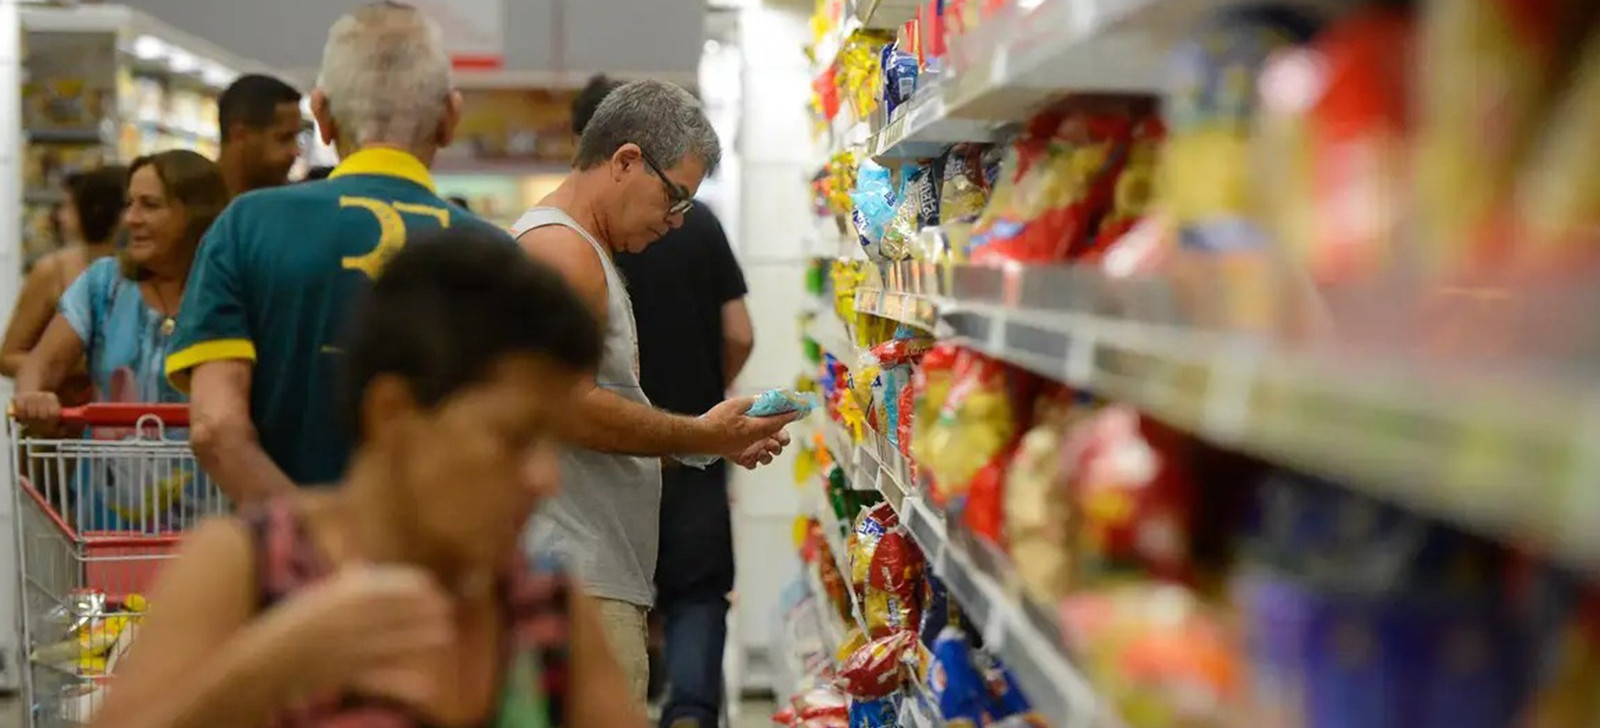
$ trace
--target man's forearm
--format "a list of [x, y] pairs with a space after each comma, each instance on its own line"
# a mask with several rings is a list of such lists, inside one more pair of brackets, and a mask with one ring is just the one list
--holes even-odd
[[236, 507], [263, 501], [277, 495], [294, 492], [295, 485], [253, 438], [231, 435], [215, 441], [197, 442], [195, 448], [197, 459], [204, 470]]
[[578, 416], [572, 418], [567, 435], [569, 441], [580, 447], [601, 452], [651, 457], [659, 457], [703, 452], [708, 447], [706, 432], [697, 418], [673, 414], [625, 399], [612, 392], [596, 387], [583, 396]]

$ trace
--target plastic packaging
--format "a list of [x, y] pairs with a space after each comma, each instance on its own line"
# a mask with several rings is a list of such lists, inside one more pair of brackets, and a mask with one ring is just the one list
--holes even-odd
[[1094, 582], [1130, 572], [1183, 581], [1193, 577], [1190, 547], [1195, 489], [1186, 463], [1177, 449], [1178, 436], [1129, 407], [1114, 404], [1098, 411], [1075, 429], [1062, 453], [1080, 530], [1077, 552], [1080, 577]]
[[909, 632], [900, 632], [874, 640], [856, 651], [839, 668], [839, 682], [842, 690], [854, 699], [873, 699], [885, 697], [899, 689], [903, 680], [901, 662], [904, 650], [914, 642], [914, 635]]
[[934, 640], [932, 663], [929, 670], [928, 687], [947, 726], [984, 726], [990, 697], [985, 680], [973, 665], [970, 658], [971, 648], [964, 633], [956, 627], [946, 627]]
[[881, 245], [885, 229], [895, 215], [895, 192], [889, 170], [868, 160], [863, 160], [857, 170], [856, 185], [851, 194], [852, 208], [852, 218], [861, 244], [870, 260], [884, 261]]
[[896, 705], [898, 701], [893, 696], [873, 699], [852, 700], [849, 709], [849, 728], [899, 728], [899, 719]]
[[811, 393], [777, 388], [762, 392], [744, 414], [753, 417], [769, 417], [798, 411], [802, 416], [809, 414], [817, 405], [817, 397]]
[[885, 45], [881, 53], [883, 84], [883, 100], [885, 104], [886, 117], [892, 118], [899, 107], [910, 100], [917, 87], [918, 79], [918, 66], [916, 58], [912, 55], [901, 51], [896, 43]]

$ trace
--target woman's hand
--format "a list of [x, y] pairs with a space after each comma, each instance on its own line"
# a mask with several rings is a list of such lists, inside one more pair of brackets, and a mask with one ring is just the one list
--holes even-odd
[[455, 628], [451, 598], [424, 570], [403, 566], [366, 566], [348, 568], [289, 597], [269, 615], [285, 635], [288, 655], [301, 672], [304, 688], [313, 692], [371, 686], [376, 676], [405, 697], [424, 686], [412, 685], [414, 671], [405, 669], [415, 665], [436, 665], [442, 650], [454, 642]]
[[19, 393], [12, 401], [12, 416], [25, 425], [36, 426], [52, 426], [59, 421], [62, 408], [56, 393], [43, 391]]

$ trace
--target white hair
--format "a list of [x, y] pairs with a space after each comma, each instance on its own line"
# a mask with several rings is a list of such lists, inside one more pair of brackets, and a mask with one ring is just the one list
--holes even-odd
[[329, 33], [317, 84], [328, 100], [330, 113], [342, 131], [342, 140], [357, 145], [384, 143], [412, 147], [429, 143], [446, 113], [451, 87], [451, 61], [444, 49], [439, 27], [414, 6], [389, 0], [366, 4], [336, 21]]

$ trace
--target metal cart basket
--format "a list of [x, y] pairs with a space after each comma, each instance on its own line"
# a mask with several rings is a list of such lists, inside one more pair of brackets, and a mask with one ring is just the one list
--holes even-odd
[[15, 450], [13, 474], [21, 580], [23, 637], [29, 663], [22, 679], [32, 728], [85, 724], [105, 693], [117, 662], [135, 637], [157, 569], [171, 556], [182, 533], [204, 517], [229, 512], [229, 503], [198, 467], [187, 439], [188, 411], [185, 405], [99, 404], [62, 411], [62, 426], [83, 431], [83, 436], [37, 436], [12, 419], [8, 430]]

